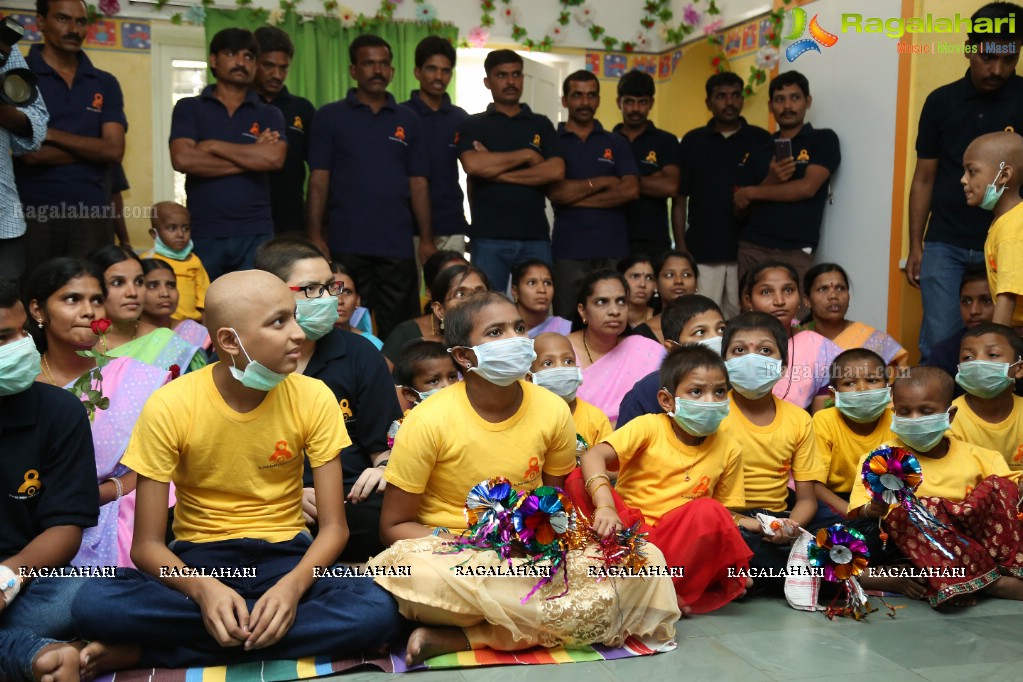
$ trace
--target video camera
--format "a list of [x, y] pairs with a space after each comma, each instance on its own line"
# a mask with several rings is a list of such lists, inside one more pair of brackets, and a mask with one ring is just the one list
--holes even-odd
[[[0, 102], [18, 107], [24, 107], [32, 104], [39, 95], [36, 75], [26, 68], [19, 68], [0, 73]], [[0, 69], [5, 65], [15, 44], [24, 36], [25, 29], [20, 23], [8, 16], [0, 21]]]

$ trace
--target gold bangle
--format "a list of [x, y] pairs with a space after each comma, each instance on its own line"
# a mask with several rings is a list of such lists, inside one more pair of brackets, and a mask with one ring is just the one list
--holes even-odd
[[595, 501], [594, 497], [597, 491], [604, 487], [611, 489], [610, 483], [604, 482], [599, 485], [590, 493], [591, 499]]
[[588, 490], [593, 481], [599, 478], [603, 478], [610, 483], [610, 479], [608, 473], [598, 473], [588, 478], [583, 486]]
[[612, 510], [613, 511], [617, 512], [615, 507], [611, 505], [599, 505], [595, 507], [594, 508], [594, 513], [598, 510], [602, 508], [607, 508]]

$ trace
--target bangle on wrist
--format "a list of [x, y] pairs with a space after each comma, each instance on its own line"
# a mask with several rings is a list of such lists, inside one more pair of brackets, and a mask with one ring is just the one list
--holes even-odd
[[606, 486], [610, 491], [611, 487], [608, 482], [601, 482], [590, 494], [591, 498], [596, 503], [595, 496], [596, 492]]
[[594, 514], [598, 510], [602, 508], [612, 509], [611, 510], [617, 513], [616, 508], [612, 505], [598, 505], [594, 507]]
[[590, 485], [597, 479], [602, 478], [609, 482], [610, 482], [609, 474], [605, 473], [601, 473], [591, 476], [586, 479], [584, 486], [585, 489], [589, 490]]
[[113, 482], [116, 490], [115, 501], [123, 497], [124, 494], [123, 485], [119, 478], [113, 477], [106, 480]]

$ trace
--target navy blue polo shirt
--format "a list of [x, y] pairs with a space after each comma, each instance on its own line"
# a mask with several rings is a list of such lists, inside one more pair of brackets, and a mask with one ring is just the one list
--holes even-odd
[[[370, 341], [355, 333], [335, 329], [319, 340], [303, 374], [322, 380], [331, 390], [338, 401], [352, 445], [340, 451], [345, 483], [354, 483], [365, 469], [372, 466], [370, 455], [387, 450], [387, 432], [392, 422], [402, 416], [393, 381], [384, 357]], [[306, 466], [307, 487], [313, 485], [307, 459]]]
[[[211, 178], [187, 174], [185, 186], [193, 236], [203, 238], [217, 238], [269, 234], [273, 232], [268, 174], [261, 172], [245, 172], [235, 175]], [[279, 131], [281, 143], [287, 142], [284, 120], [279, 110], [262, 102], [254, 91], [249, 91], [240, 106], [229, 116], [226, 107], [215, 95], [215, 85], [209, 85], [197, 96], [178, 100], [172, 114], [170, 141], [182, 138], [196, 141], [215, 140], [238, 144], [254, 144], [263, 130]]]
[[[789, 250], [818, 247], [820, 229], [830, 184], [841, 160], [838, 136], [831, 129], [815, 129], [807, 122], [792, 140], [792, 148], [796, 163], [795, 171], [790, 181], [802, 179], [811, 164], [825, 166], [832, 175], [822, 184], [814, 196], [806, 200], [795, 202], [758, 201], [753, 203], [750, 213], [742, 225], [741, 239], [764, 247]], [[775, 150], [773, 141], [781, 136], [776, 132], [769, 141], [753, 152], [745, 162], [740, 164], [738, 186], [757, 185], [765, 179]]]
[[[929, 221], [924, 240], [950, 244], [961, 248], [982, 250], [992, 218], [990, 211], [968, 206], [960, 182], [963, 172], [963, 155], [968, 145], [980, 135], [1006, 130], [1023, 133], [1023, 77], [1014, 74], [997, 92], [983, 93], [974, 88], [968, 70], [962, 79], [936, 89], [928, 95], [921, 113], [916, 146], [917, 158], [938, 160], [932, 195]], [[994, 177], [985, 179], [988, 184]]]
[[655, 370], [636, 382], [633, 387], [624, 396], [619, 407], [619, 415], [616, 428], [620, 428], [637, 417], [647, 414], [658, 414], [664, 412], [656, 398], [660, 388], [659, 370]]
[[[550, 227], [546, 214], [546, 192], [544, 187], [533, 187], [503, 183], [479, 177], [470, 177], [470, 206], [472, 217], [472, 237], [479, 239], [545, 241], [550, 240]], [[560, 139], [548, 117], [534, 113], [524, 102], [515, 116], [508, 116], [496, 110], [491, 103], [485, 112], [469, 116], [458, 129], [457, 155], [473, 150], [473, 143], [478, 140], [489, 152], [513, 152], [529, 147], [538, 152], [545, 160], [562, 156]]]
[[316, 114], [310, 150], [309, 165], [311, 170], [326, 170], [330, 172], [328, 210], [328, 244], [331, 252], [411, 260], [414, 256], [412, 239], [414, 224], [411, 208], [409, 178], [430, 176], [430, 162], [420, 117], [409, 108], [399, 105], [388, 92], [385, 105], [376, 113], [356, 98], [356, 89], [352, 88], [345, 99], [323, 106]]
[[[552, 242], [552, 251], [554, 259], [619, 258], [629, 254], [628, 227], [625, 204], [612, 208], [588, 208], [554, 204], [554, 226]], [[605, 130], [595, 119], [593, 129], [584, 142], [563, 123], [558, 126], [566, 168], [565, 179], [582, 180], [604, 176], [621, 177], [639, 174], [630, 146], [624, 137]]]
[[770, 133], [741, 119], [741, 127], [726, 137], [716, 130], [713, 119], [706, 125], [688, 132], [680, 142], [680, 182], [679, 195], [688, 198], [687, 216], [688, 228], [685, 237], [686, 247], [699, 263], [733, 263], [737, 258], [740, 225], [734, 214], [734, 191], [738, 181], [738, 172], [741, 163], [771, 140]]
[[[679, 140], [672, 134], [655, 127], [653, 123], [648, 121], [645, 130], [630, 142], [625, 136], [621, 122], [615, 126], [614, 132], [622, 135], [630, 147], [641, 178], [661, 171], [668, 166], [679, 166]], [[626, 212], [630, 242], [643, 242], [657, 244], [665, 250], [670, 249], [671, 237], [669, 222], [668, 198], [657, 198], [641, 194], [637, 200], [626, 205]]]
[[35, 382], [22, 393], [0, 397], [0, 536], [0, 561], [16, 554], [47, 529], [65, 525], [87, 528], [96, 525], [100, 513], [94, 449], [89, 419], [81, 402], [67, 391], [50, 385]]
[[[30, 47], [26, 60], [29, 68], [38, 78], [39, 91], [49, 113], [49, 127], [79, 136], [102, 138], [102, 126], [107, 123], [119, 123], [127, 130], [123, 96], [117, 80], [112, 74], [96, 69], [84, 51], [79, 52], [77, 69], [71, 86], [43, 60], [43, 45], [35, 44]], [[65, 165], [41, 166], [28, 166], [15, 157], [16, 179], [21, 200], [24, 206], [58, 205], [61, 201], [69, 204], [91, 206], [106, 206], [110, 199], [105, 186], [107, 164], [80, 161]]]
[[428, 150], [431, 167], [429, 183], [433, 235], [438, 236], [465, 234], [468, 228], [463, 205], [464, 196], [459, 181], [456, 136], [460, 125], [469, 116], [465, 110], [452, 104], [448, 95], [444, 94], [440, 109], [435, 111], [419, 97], [419, 90], [413, 90], [408, 101], [402, 103], [420, 115], [422, 121], [424, 138]]
[[281, 112], [287, 132], [288, 149], [284, 166], [279, 170], [268, 173], [273, 224], [276, 232], [305, 231], [305, 201], [306, 167], [309, 151], [309, 139], [316, 109], [309, 100], [290, 93], [285, 85], [275, 98], [267, 104], [276, 108]]

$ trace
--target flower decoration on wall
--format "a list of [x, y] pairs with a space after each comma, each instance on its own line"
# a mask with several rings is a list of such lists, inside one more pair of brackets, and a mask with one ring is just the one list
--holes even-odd
[[693, 4], [689, 4], [683, 11], [682, 22], [691, 27], [697, 26], [702, 21], [702, 15]]
[[779, 49], [771, 45], [767, 45], [758, 50], [755, 60], [756, 66], [761, 69], [767, 71], [772, 70], [778, 66], [780, 62], [780, 53]]
[[583, 25], [590, 25], [594, 23], [595, 17], [595, 9], [591, 4], [587, 3], [580, 6], [576, 9], [574, 14], [577, 22]]
[[484, 47], [488, 41], [490, 36], [490, 32], [488, 28], [484, 26], [477, 26], [470, 29], [468, 36], [468, 44], [473, 47]]
[[204, 25], [206, 16], [205, 8], [201, 5], [193, 5], [186, 10], [184, 16], [185, 21], [194, 25]]
[[267, 23], [272, 26], [277, 26], [283, 21], [285, 13], [284, 9], [275, 9], [270, 11], [267, 17]]
[[500, 9], [499, 14], [504, 21], [513, 25], [518, 23], [518, 10], [509, 4], [506, 4]]
[[99, 0], [98, 6], [102, 13], [107, 16], [113, 16], [119, 13], [121, 10], [118, 0]]
[[417, 5], [415, 12], [416, 18], [418, 21], [427, 22], [427, 23], [435, 21], [437, 17], [437, 13], [436, 9], [431, 3], [424, 2]]
[[557, 22], [555, 22], [550, 28], [546, 34], [550, 36], [552, 43], [557, 44], [563, 42], [566, 36], [566, 27]]
[[647, 33], [643, 31], [639, 31], [633, 38], [632, 43], [634, 45], [634, 49], [642, 51], [647, 50], [651, 47], [651, 40]]
[[340, 23], [343, 28], [353, 28], [356, 24], [358, 20], [358, 13], [352, 8], [345, 6], [337, 6], [337, 13]]

